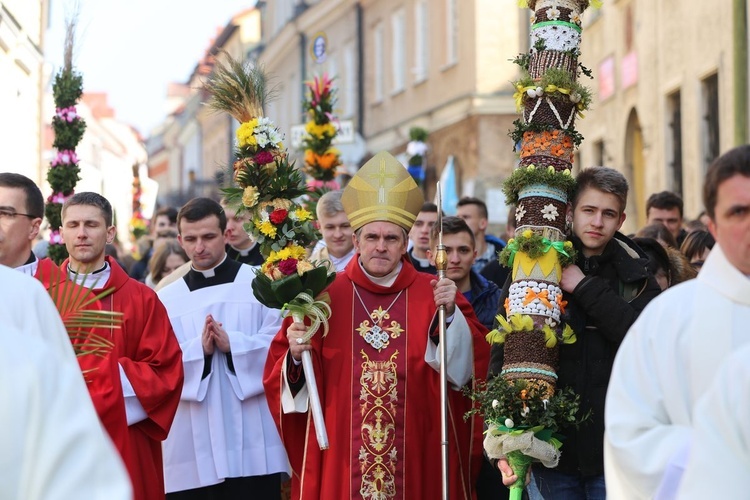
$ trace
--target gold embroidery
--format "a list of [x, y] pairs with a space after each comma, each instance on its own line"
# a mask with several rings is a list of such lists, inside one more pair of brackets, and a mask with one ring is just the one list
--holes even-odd
[[390, 313], [381, 306], [368, 314], [373, 321], [371, 325], [369, 320], [362, 321], [356, 330], [365, 341], [380, 352], [389, 345], [390, 339], [396, 339], [405, 331], [397, 321], [391, 321], [389, 326], [381, 327], [381, 321], [390, 319]]
[[395, 412], [398, 399], [397, 390], [397, 371], [396, 359], [399, 353], [395, 351], [388, 360], [371, 361], [365, 352], [360, 350], [363, 360], [360, 380], [361, 388], [360, 394], [362, 422], [361, 429], [362, 444], [358, 456], [362, 478], [360, 493], [363, 499], [383, 500], [395, 497], [395, 474], [398, 455], [395, 447], [396, 433]]

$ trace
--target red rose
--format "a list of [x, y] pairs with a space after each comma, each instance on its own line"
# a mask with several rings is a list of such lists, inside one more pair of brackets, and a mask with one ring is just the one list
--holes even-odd
[[274, 158], [272, 153], [267, 151], [259, 151], [253, 158], [254, 162], [259, 165], [264, 165], [272, 162]]
[[292, 258], [293, 259], [287, 259], [279, 262], [278, 267], [283, 274], [287, 276], [297, 273], [297, 260]]
[[269, 218], [272, 223], [277, 225], [283, 222], [287, 217], [288, 211], [284, 209], [275, 209], [269, 216]]

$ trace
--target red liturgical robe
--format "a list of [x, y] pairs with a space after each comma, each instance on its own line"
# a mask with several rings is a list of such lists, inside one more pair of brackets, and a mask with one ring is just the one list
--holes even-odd
[[[129, 441], [124, 399], [121, 386], [119, 382], [119, 372], [116, 355], [112, 351], [105, 356], [95, 355], [78, 356], [78, 361], [84, 376], [89, 393], [100, 420], [124, 461], [129, 455]], [[66, 296], [66, 287], [82, 288], [67, 278], [67, 274], [59, 269], [50, 258], [39, 260], [35, 276], [45, 287], [49, 291], [53, 285], [59, 287], [57, 293], [61, 296]], [[101, 309], [101, 305], [98, 301], [90, 305], [91, 309]], [[112, 332], [100, 332], [108, 339], [112, 338]], [[88, 292], [93, 298], [93, 293]]]
[[[394, 284], [387, 288], [373, 283], [362, 271], [355, 257], [328, 289], [333, 311], [328, 335], [323, 339], [319, 333], [312, 339], [314, 363], [330, 445], [329, 450], [319, 450], [310, 413], [283, 413], [281, 400], [285, 361], [289, 349], [285, 333], [291, 319], [285, 320], [271, 347], [265, 370], [266, 394], [288, 454], [293, 471], [292, 498], [309, 500], [326, 498], [401, 499], [431, 499], [441, 497], [440, 392], [439, 373], [424, 361], [431, 323], [436, 313], [430, 281], [435, 277], [417, 272], [407, 259], [402, 259], [403, 266]], [[463, 420], [472, 403], [459, 391], [449, 388], [450, 480], [450, 499], [471, 499], [482, 458], [482, 427], [480, 418]], [[484, 338], [486, 330], [476, 319], [468, 303], [459, 293], [456, 300], [470, 328], [473, 345], [473, 374], [483, 379], [487, 371], [489, 348]]]
[[[151, 289], [129, 277], [111, 257], [106, 257], [111, 269], [110, 279], [100, 288], [104, 289], [115, 288], [114, 292], [101, 300], [104, 309], [123, 313], [121, 328], [112, 331], [114, 346], [113, 353], [133, 387], [136, 397], [148, 417], [128, 427], [130, 455], [124, 460], [132, 480], [135, 500], [163, 499], [165, 495], [161, 443], [167, 437], [179, 402], [183, 381], [183, 368], [180, 349], [164, 307]], [[120, 385], [119, 370], [114, 386]], [[60, 269], [66, 270], [68, 262], [64, 261]]]

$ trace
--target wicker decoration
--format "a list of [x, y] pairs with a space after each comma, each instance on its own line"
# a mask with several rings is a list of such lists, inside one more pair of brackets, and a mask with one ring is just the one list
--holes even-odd
[[558, 172], [565, 170], [569, 171], [572, 167], [571, 162], [561, 158], [554, 156], [540, 154], [536, 155], [532, 155], [526, 156], [520, 160], [519, 168], [534, 166], [538, 168], [547, 168], [551, 166]]
[[556, 67], [569, 72], [572, 78], [576, 76], [578, 65], [578, 60], [572, 53], [549, 50], [534, 51], [530, 56], [528, 70], [531, 77], [535, 79], [540, 79], [549, 67]]

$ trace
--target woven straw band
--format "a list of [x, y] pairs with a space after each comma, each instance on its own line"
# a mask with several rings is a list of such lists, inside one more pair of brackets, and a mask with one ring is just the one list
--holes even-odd
[[577, 58], [573, 57], [570, 53], [546, 50], [531, 53], [529, 64], [529, 73], [532, 78], [537, 79], [541, 78], [547, 70], [552, 67], [561, 69], [567, 71], [573, 77], [577, 77], [577, 67], [578, 65]]
[[551, 166], [558, 172], [565, 170], [570, 170], [572, 167], [571, 163], [563, 159], [557, 157], [540, 154], [538, 155], [533, 155], [525, 157], [520, 161], [519, 168], [525, 168], [533, 165], [534, 166], [539, 169], [545, 169]]

